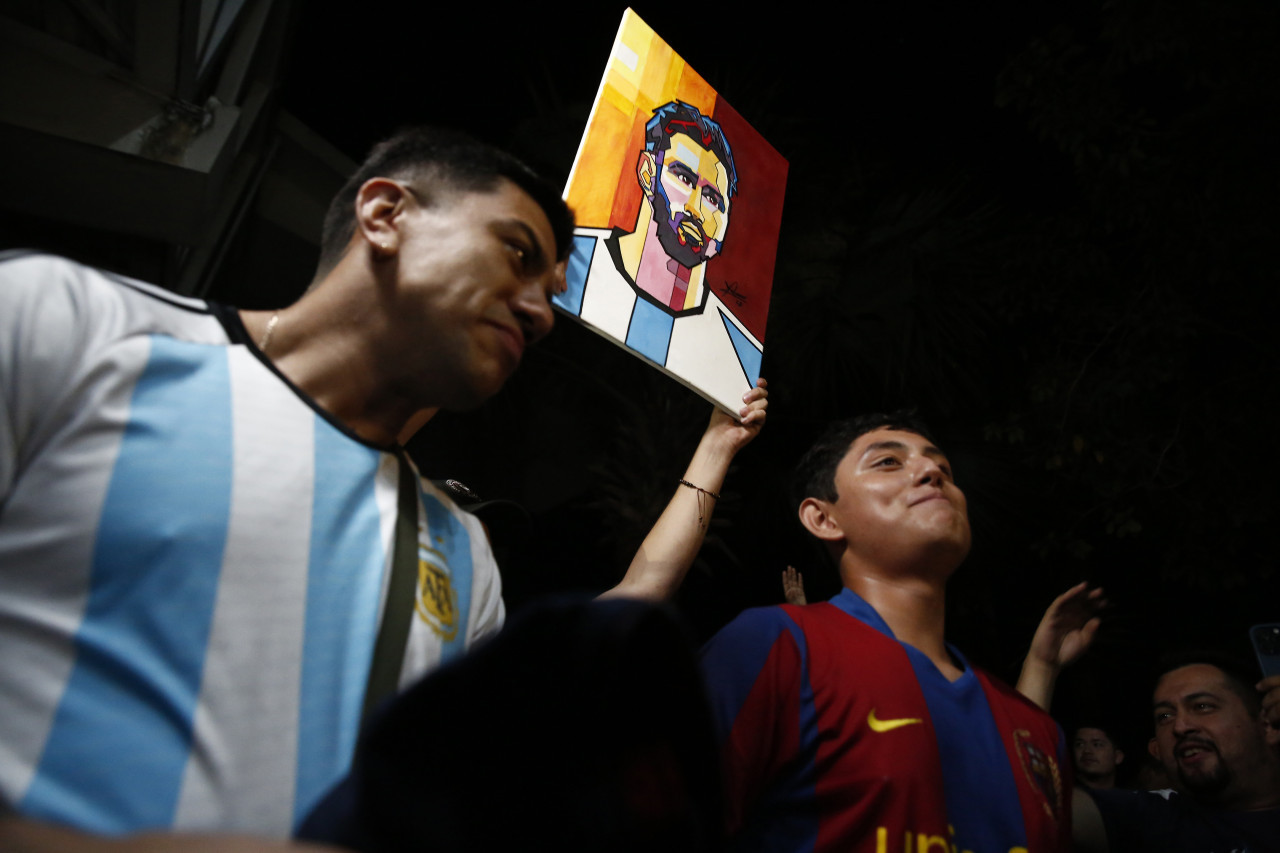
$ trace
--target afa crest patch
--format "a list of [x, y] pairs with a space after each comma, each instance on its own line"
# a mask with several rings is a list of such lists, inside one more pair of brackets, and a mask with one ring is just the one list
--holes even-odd
[[440, 550], [419, 544], [418, 583], [415, 610], [418, 616], [445, 642], [453, 640], [457, 634], [459, 626], [457, 598], [447, 560]]
[[1031, 733], [1024, 729], [1014, 730], [1014, 742], [1022, 769], [1032, 788], [1040, 794], [1043, 808], [1048, 816], [1056, 821], [1063, 815], [1064, 795], [1060, 770], [1056, 759], [1031, 743]]

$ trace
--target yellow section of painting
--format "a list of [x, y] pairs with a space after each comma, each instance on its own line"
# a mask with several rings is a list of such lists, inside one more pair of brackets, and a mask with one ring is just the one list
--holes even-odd
[[635, 164], [643, 137], [643, 128], [656, 106], [677, 99], [693, 104], [709, 116], [713, 110], [717, 93], [635, 14], [627, 9], [606, 73], [600, 96], [575, 171], [567, 199], [580, 225], [595, 227], [620, 227], [629, 230], [634, 226], [635, 207], [633, 203], [617, 204], [616, 195], [640, 197], [635, 175]]

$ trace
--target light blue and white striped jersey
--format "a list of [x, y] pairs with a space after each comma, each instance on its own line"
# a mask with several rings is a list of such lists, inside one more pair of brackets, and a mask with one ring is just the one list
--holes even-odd
[[[350, 763], [392, 558], [400, 456], [357, 439], [283, 378], [248, 340], [235, 312], [48, 256], [0, 254], [0, 795], [22, 814], [107, 833], [159, 828], [235, 830], [285, 837]], [[400, 683], [405, 683], [500, 627], [504, 616], [498, 575], [482, 527], [428, 482], [419, 481], [419, 593]]]

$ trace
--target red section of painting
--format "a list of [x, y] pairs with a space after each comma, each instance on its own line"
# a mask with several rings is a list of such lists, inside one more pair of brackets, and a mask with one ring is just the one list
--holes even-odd
[[739, 180], [737, 196], [731, 199], [730, 220], [721, 255], [707, 263], [707, 279], [713, 291], [758, 339], [764, 340], [788, 165], [722, 97], [716, 104], [713, 117], [722, 127], [730, 143]]

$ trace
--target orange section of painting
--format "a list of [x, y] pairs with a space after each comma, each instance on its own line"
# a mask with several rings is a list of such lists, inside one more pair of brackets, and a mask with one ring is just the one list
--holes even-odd
[[717, 95], [707, 82], [682, 60], [639, 17], [627, 11], [602, 84], [601, 93], [590, 120], [588, 130], [567, 189], [567, 200], [580, 226], [632, 228], [642, 195], [635, 171], [637, 154], [644, 146], [644, 127], [655, 107], [676, 99], [695, 105], [707, 115], [713, 114]]

